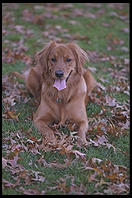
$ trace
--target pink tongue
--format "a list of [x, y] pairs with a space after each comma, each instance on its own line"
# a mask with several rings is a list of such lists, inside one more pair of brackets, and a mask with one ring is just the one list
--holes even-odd
[[66, 80], [65, 79], [63, 80], [58, 79], [56, 80], [55, 81], [53, 87], [57, 88], [59, 91], [65, 89], [66, 87]]

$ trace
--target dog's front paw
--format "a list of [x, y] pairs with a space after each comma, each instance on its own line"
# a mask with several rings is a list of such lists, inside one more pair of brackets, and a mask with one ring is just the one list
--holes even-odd
[[87, 146], [88, 144], [87, 140], [85, 139], [87, 138], [83, 138], [79, 137], [77, 139], [77, 144], [80, 146]]

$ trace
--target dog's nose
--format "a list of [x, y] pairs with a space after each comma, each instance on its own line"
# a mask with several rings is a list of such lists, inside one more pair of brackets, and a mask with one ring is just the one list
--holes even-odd
[[56, 70], [55, 73], [56, 77], [60, 78], [63, 77], [64, 73], [62, 70]]

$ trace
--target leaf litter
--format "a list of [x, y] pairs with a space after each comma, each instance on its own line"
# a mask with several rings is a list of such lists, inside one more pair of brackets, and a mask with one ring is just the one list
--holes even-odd
[[[53, 168], [61, 170], [71, 167], [80, 161], [82, 165], [81, 171], [85, 173], [88, 183], [94, 182], [95, 189], [101, 187], [103, 191], [99, 192], [94, 191], [94, 194], [98, 193], [109, 194], [129, 194], [129, 187], [128, 168], [120, 165], [116, 165], [108, 159], [104, 160], [92, 157], [92, 158], [87, 159], [87, 149], [92, 146], [97, 148], [104, 147], [107, 149], [112, 149], [115, 154], [119, 151], [128, 156], [128, 153], [123, 151], [112, 144], [109, 139], [109, 135], [113, 137], [119, 137], [126, 134], [130, 124], [129, 117], [129, 99], [125, 102], [120, 102], [111, 94], [107, 94], [114, 92], [119, 93], [123, 93], [129, 96], [130, 88], [128, 82], [129, 62], [129, 58], [118, 57], [95, 51], [91, 51], [87, 51], [91, 63], [103, 63], [108, 62], [112, 65], [108, 70], [104, 67], [101, 67], [102, 71], [109, 71], [109, 76], [115, 79], [115, 85], [111, 84], [107, 78], [100, 77], [97, 88], [90, 97], [90, 101], [101, 107], [100, 112], [96, 113], [93, 118], [89, 118], [89, 128], [87, 136], [88, 145], [82, 149], [76, 145], [78, 127], [74, 123], [70, 122], [65, 125], [70, 130], [70, 135], [67, 135], [58, 129], [56, 124], [52, 125], [55, 131], [57, 139], [57, 144], [43, 144], [42, 138], [38, 139], [32, 135], [32, 127], [25, 131], [23, 128], [15, 131], [9, 130], [10, 136], [6, 137], [3, 137], [3, 151], [7, 153], [2, 157], [2, 167], [11, 174], [11, 180], [3, 179], [3, 189], [11, 188], [26, 195], [37, 195], [46, 194], [49, 189], [57, 189], [66, 194], [87, 194], [85, 183], [76, 186], [74, 176], [66, 176], [66, 178], [60, 178], [53, 187], [48, 185], [44, 190], [40, 190], [36, 187], [32, 188], [29, 186], [36, 184], [36, 186], [42, 183], [48, 183], [47, 179], [42, 171], [38, 171], [38, 167]], [[71, 40], [80, 40], [89, 41], [89, 37], [77, 33], [72, 35], [66, 27], [65, 29], [60, 25], [55, 25], [45, 24], [42, 18], [56, 19], [61, 16], [65, 20], [69, 15], [68, 9], [72, 9], [74, 11], [70, 14], [75, 17], [83, 16], [92, 20], [91, 24], [95, 22], [97, 17], [101, 16], [105, 12], [104, 8], [101, 9], [102, 4], [94, 4], [90, 3], [86, 4], [86, 8], [96, 7], [97, 13], [86, 12], [82, 9], [73, 8], [73, 4], [59, 4], [57, 7], [52, 4], [45, 4], [47, 11], [40, 15], [34, 14], [34, 10], [44, 9], [43, 5], [38, 7], [35, 3], [32, 10], [27, 8], [23, 10], [22, 15], [23, 20], [39, 26], [44, 26], [44, 30], [42, 33], [42, 37], [49, 39], [62, 40], [67, 38]], [[2, 88], [3, 90], [3, 104], [4, 108], [3, 119], [7, 121], [20, 122], [19, 118], [21, 113], [15, 109], [17, 103], [25, 102], [24, 103], [32, 102], [27, 93], [23, 84], [17, 82], [13, 75], [7, 74], [3, 76]], [[23, 62], [27, 65], [32, 65], [32, 58], [27, 53], [28, 49], [24, 44], [24, 39], [10, 43], [11, 42], [7, 39], [3, 43], [7, 45], [3, 49], [3, 55], [2, 59], [5, 64], [16, 63], [18, 60]], [[35, 32], [21, 25], [16, 25], [14, 20], [13, 13], [6, 11], [3, 20], [3, 35], [7, 35], [17, 33], [21, 34], [26, 39], [31, 37]], [[125, 42], [109, 33], [106, 38], [108, 42], [107, 50], [109, 51], [113, 50], [115, 45], [120, 46], [120, 50], [127, 54], [129, 50], [125, 45]], [[114, 17], [127, 22], [128, 18], [128, 14], [122, 12], [122, 11], [124, 4], [119, 3], [115, 4], [110, 3], [106, 6], [113, 8], [118, 8], [121, 12], [109, 12], [108, 14], [111, 18]], [[60, 163], [57, 159], [50, 162], [44, 158], [46, 152], [58, 153], [59, 155], [64, 157], [63, 163]], [[31, 157], [28, 164], [31, 168], [27, 169], [23, 164], [24, 159], [21, 153], [27, 153], [37, 157], [38, 158], [34, 161]], [[69, 24], [74, 25], [80, 25], [80, 23], [74, 20], [69, 20]], [[121, 28], [121, 31], [128, 34], [130, 29], [126, 26], [125, 28]], [[93, 72], [98, 72], [98, 68], [92, 67], [89, 69]], [[106, 113], [108, 108], [111, 110], [111, 115], [107, 117]], [[71, 179], [71, 184], [69, 187], [65, 179]], [[58, 33], [62, 32], [62, 39], [58, 38]], [[19, 4], [11, 4], [16, 9]], [[112, 24], [103, 23], [103, 25], [107, 27]], [[32, 170], [32, 165], [36, 169]], [[8, 30], [5, 26], [9, 26]], [[23, 183], [27, 185], [23, 187]]]

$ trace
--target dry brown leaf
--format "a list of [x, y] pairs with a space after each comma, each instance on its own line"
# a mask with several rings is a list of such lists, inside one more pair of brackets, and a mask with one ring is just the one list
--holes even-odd
[[6, 160], [3, 156], [2, 159], [2, 168], [5, 168], [7, 165], [8, 160]]

